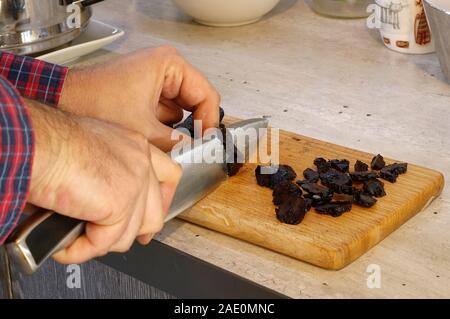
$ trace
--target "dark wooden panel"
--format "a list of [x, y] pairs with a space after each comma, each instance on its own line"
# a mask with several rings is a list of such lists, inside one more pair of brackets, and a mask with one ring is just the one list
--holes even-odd
[[10, 290], [10, 280], [8, 262], [6, 257], [6, 253], [4, 249], [4, 247], [0, 246], [0, 299], [4, 299], [9, 298], [11, 297]]
[[67, 266], [58, 264], [52, 260], [48, 260], [34, 275], [30, 276], [18, 272], [17, 269], [12, 269], [12, 287], [14, 298], [71, 298], [75, 299], [82, 298], [131, 298], [144, 299], [142, 298], [163, 299], [171, 298], [173, 297], [140, 281], [113, 269], [96, 261], [93, 261], [80, 265], [80, 288], [69, 288], [67, 284], [67, 279], [71, 274], [68, 270]]
[[147, 247], [135, 244], [130, 251], [124, 254], [111, 253], [98, 260], [152, 286], [163, 290], [179, 298], [288, 298], [283, 295], [239, 276], [235, 274], [199, 259], [158, 241], [154, 239]]

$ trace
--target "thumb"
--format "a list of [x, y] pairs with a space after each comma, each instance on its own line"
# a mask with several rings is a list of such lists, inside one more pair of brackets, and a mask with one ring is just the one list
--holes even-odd
[[157, 120], [155, 120], [153, 124], [153, 128], [149, 136], [147, 137], [149, 142], [164, 152], [168, 152], [172, 150], [174, 146], [180, 143], [189, 143], [192, 141], [191, 137], [187, 135], [182, 133], [181, 131], [177, 130], [165, 125]]

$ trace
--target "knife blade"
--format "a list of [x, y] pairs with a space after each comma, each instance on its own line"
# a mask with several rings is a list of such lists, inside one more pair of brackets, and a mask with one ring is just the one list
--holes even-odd
[[[11, 261], [17, 265], [24, 273], [33, 274], [47, 259], [60, 250], [68, 246], [84, 232], [85, 221], [75, 219], [44, 209], [40, 209], [19, 225], [6, 241], [5, 246]], [[216, 150], [224, 147], [221, 138], [215, 137], [203, 143], [193, 143], [193, 147], [182, 149], [172, 159], [178, 162], [182, 167], [183, 173], [176, 191], [165, 222], [169, 221], [192, 206], [217, 188], [221, 183], [227, 179], [226, 163], [220, 162], [193, 161], [192, 159], [203, 158], [203, 154], [211, 154]], [[256, 129], [267, 128], [268, 120], [264, 118], [257, 118], [242, 121], [226, 126], [229, 132], [235, 141], [249, 129]], [[247, 135], [245, 148], [248, 156], [250, 151], [249, 145], [255, 145], [263, 135], [259, 134]]]

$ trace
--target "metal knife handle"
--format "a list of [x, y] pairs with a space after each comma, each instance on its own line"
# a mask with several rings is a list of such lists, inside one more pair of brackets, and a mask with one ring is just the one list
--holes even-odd
[[9, 237], [5, 245], [9, 255], [13, 260], [25, 273], [32, 274], [51, 256], [55, 253], [69, 245], [84, 232], [85, 222], [58, 214], [48, 210], [39, 210], [32, 215], [13, 232]]

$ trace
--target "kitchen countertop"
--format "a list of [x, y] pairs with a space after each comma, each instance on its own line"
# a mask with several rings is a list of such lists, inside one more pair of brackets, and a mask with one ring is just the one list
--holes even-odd
[[[376, 31], [366, 29], [365, 19], [349, 20], [337, 20], [316, 15], [303, 0], [282, 0], [279, 6], [260, 22], [247, 26], [221, 29], [201, 26], [193, 22], [176, 8], [171, 1], [159, 0], [108, 0], [95, 7], [95, 18], [126, 30], [125, 38], [86, 58], [90, 63], [143, 47], [167, 44], [174, 46], [193, 64], [205, 73], [222, 94], [222, 104], [228, 115], [245, 118], [269, 115], [272, 126], [338, 144], [437, 169], [444, 173], [447, 180], [444, 192], [425, 210], [417, 215], [348, 267], [339, 271], [328, 271], [204, 228], [178, 220], [170, 221], [156, 240], [285, 295], [297, 298], [326, 297], [391, 297], [395, 298], [450, 297], [450, 192], [448, 186], [450, 175], [450, 85], [446, 83], [435, 54], [423, 55], [405, 55], [388, 50], [382, 44]], [[381, 274], [381, 288], [369, 289], [366, 284], [368, 276], [367, 267], [372, 264], [380, 265]]]

